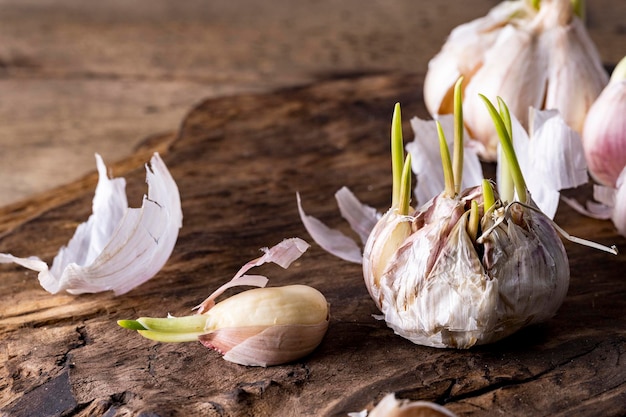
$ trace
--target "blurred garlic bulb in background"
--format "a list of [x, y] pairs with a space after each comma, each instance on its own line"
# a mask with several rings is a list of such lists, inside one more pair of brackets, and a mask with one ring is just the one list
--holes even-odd
[[626, 165], [626, 57], [624, 57], [615, 69], [608, 84], [589, 110], [585, 123], [582, 137], [588, 168], [593, 178], [598, 182], [609, 187], [616, 187], [617, 179]]
[[459, 76], [464, 76], [466, 81], [464, 108], [464, 122], [471, 136], [483, 145], [480, 151], [481, 157], [487, 160], [495, 161], [498, 138], [491, 119], [483, 110], [478, 97], [479, 93], [494, 101], [497, 95], [506, 102], [510, 111], [528, 129], [528, 110], [531, 106], [537, 109], [558, 109], [568, 125], [581, 133], [586, 112], [608, 81], [608, 76], [602, 65], [599, 55], [581, 20], [575, 13], [575, 7], [570, 0], [542, 0], [538, 9], [528, 0], [503, 1], [485, 16], [455, 28], [440, 51], [429, 63], [424, 85], [424, 101], [431, 115], [452, 113], [452, 93], [454, 85]]

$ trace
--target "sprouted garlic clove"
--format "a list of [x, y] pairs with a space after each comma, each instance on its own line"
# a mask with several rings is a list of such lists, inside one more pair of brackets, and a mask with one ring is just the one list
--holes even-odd
[[[312, 287], [304, 285], [291, 285], [279, 287], [264, 287], [267, 281], [266, 277], [245, 275], [248, 269], [266, 262], [274, 262], [286, 268], [308, 248], [307, 243], [298, 238], [286, 240], [267, 250], [265, 255], [246, 264], [231, 281], [216, 290], [200, 307], [199, 314], [181, 317], [153, 318], [144, 317], [134, 320], [118, 320], [120, 326], [137, 332], [148, 339], [164, 342], [186, 342], [198, 340], [204, 345], [221, 353], [225, 360], [244, 365], [255, 366], [270, 366], [291, 362], [312, 352], [321, 342], [327, 330], [329, 321], [329, 305], [322, 293]], [[213, 301], [226, 289], [238, 285], [253, 285], [261, 287], [244, 291], [216, 303]]]

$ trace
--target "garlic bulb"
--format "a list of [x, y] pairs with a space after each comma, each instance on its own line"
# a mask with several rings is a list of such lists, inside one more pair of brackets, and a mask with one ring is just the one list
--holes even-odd
[[224, 359], [239, 364], [253, 366], [269, 366], [287, 363], [308, 355], [320, 344], [327, 330], [329, 321], [329, 305], [322, 293], [310, 286], [296, 285], [251, 289], [232, 296], [216, 304], [213, 301], [227, 289], [234, 286], [245, 285], [264, 287], [267, 282], [266, 277], [244, 274], [251, 268], [267, 262], [274, 262], [286, 268], [308, 248], [308, 244], [300, 239], [295, 238], [286, 240], [266, 251], [265, 255], [244, 265], [231, 281], [218, 289], [199, 306], [198, 315], [180, 317], [156, 318], [143, 317], [136, 320], [119, 320], [119, 326], [138, 331], [145, 338], [165, 342], [183, 342], [199, 340], [202, 344], [224, 355]]
[[[453, 170], [443, 129], [438, 125], [446, 190], [416, 210], [406, 205], [406, 193], [400, 192], [401, 196], [375, 226], [365, 246], [363, 257], [363, 274], [369, 293], [382, 313], [388, 326], [401, 336], [415, 343], [435, 347], [466, 348], [499, 340], [528, 325], [545, 321], [554, 315], [565, 298], [569, 282], [569, 266], [566, 252], [553, 223], [534, 203], [527, 189], [510, 136], [513, 132], [508, 110], [503, 101], [499, 100], [500, 112], [482, 95], [498, 132], [517, 199], [511, 202], [501, 201], [489, 182], [484, 179], [481, 186], [460, 190], [462, 168]], [[411, 187], [403, 175], [400, 180], [400, 191]], [[463, 148], [461, 138], [455, 136], [455, 153]], [[458, 83], [454, 101], [461, 101]], [[392, 134], [392, 142], [402, 141], [400, 136]], [[392, 161], [403, 160], [392, 156]], [[399, 179], [394, 174], [394, 183]]]
[[144, 196], [141, 208], [129, 208], [125, 192], [125, 180], [121, 178], [108, 179], [107, 169], [100, 155], [95, 154], [99, 176], [93, 203], [93, 213], [85, 223], [79, 225], [67, 246], [62, 247], [54, 259], [51, 267], [37, 257], [22, 258], [7, 254], [0, 254], [0, 263], [15, 263], [37, 272], [41, 286], [47, 291], [54, 294], [64, 290], [72, 294], [91, 293], [112, 290], [117, 295], [124, 294], [156, 275], [170, 257], [177, 239], [179, 230], [182, 226], [182, 211], [178, 187], [160, 156], [155, 153], [146, 169], [146, 181], [148, 185], [148, 195]]
[[361, 412], [347, 414], [351, 417], [455, 417], [456, 415], [444, 407], [435, 403], [427, 401], [420, 401], [398, 400], [393, 393], [385, 396], [369, 413], [365, 410]]
[[586, 158], [590, 173], [595, 180], [606, 186], [615, 187], [618, 177], [626, 165], [626, 57], [624, 57], [616, 67], [608, 84], [590, 108], [585, 121], [583, 133], [583, 144]]
[[452, 113], [452, 89], [459, 76], [464, 76], [467, 81], [463, 106], [465, 125], [472, 136], [483, 144], [481, 155], [486, 160], [495, 160], [498, 137], [490, 118], [483, 112], [478, 96], [479, 92], [492, 100], [497, 96], [504, 99], [511, 111], [524, 127], [528, 127], [528, 108], [547, 109], [558, 109], [568, 125], [580, 133], [587, 110], [609, 80], [602, 66], [598, 53], [581, 20], [575, 13], [570, 0], [542, 0], [538, 11], [526, 0], [515, 0], [502, 2], [483, 17], [455, 28], [440, 51], [429, 63], [424, 85], [424, 100], [431, 115]]

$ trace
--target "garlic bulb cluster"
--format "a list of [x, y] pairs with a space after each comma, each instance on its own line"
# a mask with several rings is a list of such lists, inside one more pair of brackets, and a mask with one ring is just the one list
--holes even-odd
[[490, 118], [482, 110], [478, 95], [483, 94], [493, 101], [497, 96], [501, 97], [524, 127], [528, 128], [528, 110], [531, 106], [537, 109], [558, 109], [568, 125], [580, 133], [588, 109], [607, 83], [608, 76], [601, 63], [600, 57], [581, 20], [577, 15], [570, 0], [542, 0], [538, 9], [528, 0], [503, 1], [483, 17], [459, 26], [452, 31], [441, 50], [429, 63], [424, 85], [424, 98], [426, 106], [432, 115], [452, 113], [452, 93], [455, 82], [462, 75], [466, 80], [464, 110], [464, 123], [471, 135], [483, 145], [480, 154], [486, 160], [495, 160], [498, 137]]
[[[565, 297], [569, 283], [569, 265], [565, 250], [551, 220], [538, 209], [530, 197], [510, 140], [511, 124], [506, 107], [501, 100], [499, 112], [483, 97], [500, 135], [519, 201], [503, 202], [486, 179], [481, 186], [460, 190], [461, 178], [455, 178], [442, 128], [440, 138], [446, 183], [444, 191], [417, 210], [408, 207], [401, 201], [387, 212], [373, 229], [365, 246], [363, 256], [363, 274], [368, 291], [390, 327], [398, 334], [418, 344], [436, 347], [466, 348], [499, 340], [530, 324], [545, 321], [555, 314]], [[402, 180], [400, 188], [407, 187]]]
[[[266, 277], [255, 275], [245, 275], [246, 270], [267, 262], [273, 262], [286, 268], [308, 248], [308, 244], [300, 239], [295, 238], [286, 240], [266, 251], [265, 255], [246, 264], [231, 281], [218, 289], [198, 307], [198, 314], [182, 317], [153, 318], [143, 317], [136, 320], [121, 320], [117, 323], [124, 328], [138, 331], [142, 336], [152, 340], [164, 342], [186, 342], [199, 340], [203, 345], [221, 353], [226, 361], [249, 366], [271, 366], [290, 362], [308, 355], [321, 343], [329, 325], [329, 305], [322, 293], [310, 286], [296, 285], [263, 288], [267, 282]], [[248, 290], [232, 296], [216, 304], [214, 300], [228, 288], [241, 285], [248, 285], [262, 287]]]
[[590, 108], [585, 121], [583, 133], [583, 145], [589, 170], [593, 178], [600, 183], [609, 187], [616, 187], [617, 180], [626, 166], [626, 57], [624, 57], [616, 67], [612, 74], [608, 84]]

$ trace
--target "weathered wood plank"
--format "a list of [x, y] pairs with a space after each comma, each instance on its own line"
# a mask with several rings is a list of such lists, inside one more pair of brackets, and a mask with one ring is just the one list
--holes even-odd
[[[394, 102], [401, 101], [408, 126], [408, 115], [424, 115], [419, 76], [394, 75], [341, 80], [272, 94], [241, 96], [205, 101], [188, 114], [175, 140], [162, 154], [179, 186], [183, 201], [184, 225], [171, 260], [155, 278], [121, 298], [106, 294], [74, 296], [45, 294], [34, 275], [17, 267], [0, 266], [4, 290], [0, 296], [0, 357], [5, 365], [0, 371], [0, 410], [7, 415], [86, 415], [338, 416], [370, 406], [389, 392], [397, 392], [399, 397], [437, 401], [463, 416], [534, 415], [622, 416], [626, 397], [626, 370], [622, 356], [626, 348], [624, 254], [616, 257], [567, 243], [573, 273], [568, 297], [555, 318], [542, 325], [528, 328], [497, 344], [461, 351], [420, 347], [400, 338], [371, 315], [378, 313], [365, 288], [359, 266], [340, 261], [314, 246], [288, 270], [263, 265], [272, 285], [300, 282], [321, 289], [331, 304], [332, 317], [327, 337], [313, 354], [297, 363], [265, 369], [244, 367], [227, 362], [195, 342], [182, 345], [154, 343], [116, 326], [115, 319], [185, 314], [262, 248], [294, 235], [309, 239], [296, 213], [295, 192], [301, 192], [306, 210], [332, 225], [342, 226], [332, 195], [341, 186], [348, 185], [364, 202], [384, 210], [390, 197], [389, 123]], [[66, 197], [48, 209], [14, 224], [0, 240], [0, 251], [51, 258], [90, 212], [92, 190], [70, 186], [56, 191]], [[616, 235], [610, 223], [584, 218], [562, 206], [556, 220], [573, 234], [625, 247], [624, 239]], [[128, 176], [130, 196], [145, 192], [143, 169], [140, 163], [113, 173]]]

